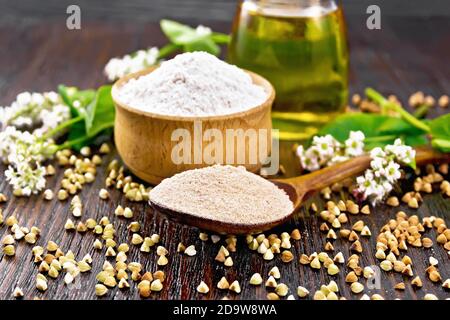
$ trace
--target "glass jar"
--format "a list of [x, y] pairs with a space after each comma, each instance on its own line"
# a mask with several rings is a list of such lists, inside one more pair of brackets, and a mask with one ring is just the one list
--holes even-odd
[[229, 50], [228, 60], [232, 63], [266, 77], [274, 86], [277, 94], [272, 116], [274, 128], [280, 129], [280, 139], [299, 140], [306, 139], [317, 132], [319, 128], [343, 111], [347, 103], [348, 95], [348, 49], [345, 23], [341, 5], [332, 0], [244, 0], [239, 3], [233, 26], [232, 39]]

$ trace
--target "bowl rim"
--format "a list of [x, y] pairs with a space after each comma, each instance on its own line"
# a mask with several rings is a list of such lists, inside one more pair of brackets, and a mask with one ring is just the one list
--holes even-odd
[[150, 118], [175, 121], [190, 122], [197, 120], [202, 121], [208, 121], [223, 120], [242, 117], [255, 113], [268, 107], [270, 109], [275, 99], [275, 90], [272, 84], [267, 79], [256, 73], [243, 69], [242, 70], [250, 75], [254, 84], [260, 85], [269, 93], [266, 100], [262, 103], [254, 107], [238, 112], [222, 115], [200, 116], [186, 116], [164, 115], [138, 109], [130, 106], [120, 101], [118, 97], [118, 91], [125, 83], [134, 78], [149, 74], [158, 68], [160, 66], [153, 66], [140, 71], [126, 75], [115, 82], [112, 87], [111, 94], [114, 104], [118, 107], [132, 113]]

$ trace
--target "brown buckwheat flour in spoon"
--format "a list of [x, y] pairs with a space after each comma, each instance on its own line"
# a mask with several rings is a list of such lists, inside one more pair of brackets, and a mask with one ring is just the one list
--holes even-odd
[[295, 209], [287, 194], [272, 183], [257, 175], [246, 171], [244, 167], [238, 167], [218, 165], [214, 166], [186, 171], [164, 180], [150, 192], [150, 199], [152, 203], [170, 210], [220, 222], [235, 224], [260, 224], [284, 218]]

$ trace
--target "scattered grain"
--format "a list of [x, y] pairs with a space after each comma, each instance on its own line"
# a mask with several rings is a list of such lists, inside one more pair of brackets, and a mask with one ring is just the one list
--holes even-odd
[[197, 252], [194, 245], [191, 245], [187, 247], [184, 251], [185, 254], [189, 256], [195, 256]]
[[364, 285], [358, 282], [354, 282], [352, 283], [350, 288], [352, 292], [356, 294], [361, 293], [364, 289]]
[[278, 296], [283, 297], [284, 297], [288, 294], [289, 290], [288, 286], [282, 282], [275, 287], [275, 292]]
[[345, 282], [349, 283], [353, 283], [358, 281], [358, 277], [354, 271], [349, 272], [346, 276], [345, 281]]
[[205, 282], [203, 281], [201, 281], [197, 288], [197, 290], [199, 293], [206, 294], [209, 292], [209, 288]]
[[428, 294], [425, 295], [423, 299], [424, 300], [439, 300], [436, 295], [428, 293]]
[[103, 189], [100, 189], [99, 193], [99, 197], [104, 200], [106, 200], [110, 197], [109, 193], [106, 189], [102, 188]]
[[[229, 283], [225, 277], [222, 277], [219, 281], [217, 285], [217, 288], [223, 290], [224, 290], [228, 289], [230, 285], [229, 284]], [[250, 280], [251, 285], [252, 284], [251, 281], [253, 280]]]
[[267, 297], [268, 300], [280, 300], [280, 298], [276, 293], [272, 292], [271, 292], [269, 293], [268, 293], [266, 297]]
[[230, 284], [229, 290], [232, 291], [233, 291], [238, 294], [241, 292], [241, 288], [239, 282], [236, 280]]

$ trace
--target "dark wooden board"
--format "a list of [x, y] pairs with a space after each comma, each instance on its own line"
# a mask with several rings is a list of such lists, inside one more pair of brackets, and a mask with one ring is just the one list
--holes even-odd
[[[33, 0], [18, 0], [14, 1], [0, 0], [2, 18], [0, 22], [15, 22], [31, 24], [39, 23], [43, 21], [55, 20], [64, 21], [66, 14], [66, 9], [69, 5], [76, 4], [81, 8], [83, 21], [107, 20], [111, 22], [118, 21], [130, 21], [142, 23], [156, 22], [164, 18], [170, 18], [180, 20], [192, 19], [196, 17], [204, 23], [206, 19], [216, 21], [223, 21], [227, 22], [232, 19], [238, 0], [135, 0], [129, 1], [109, 0], [106, 6], [104, 0], [46, 0], [37, 6]], [[373, 4], [380, 6], [383, 17], [391, 16], [450, 17], [450, 9], [445, 0], [430, 0], [426, 1], [418, 0], [341, 0], [347, 13], [351, 15], [365, 15], [368, 7]]]
[[[260, 272], [265, 278], [269, 269], [276, 265], [280, 268], [283, 282], [289, 286], [293, 295], [298, 284], [304, 286], [313, 292], [332, 279], [336, 280], [343, 296], [352, 299], [362, 296], [352, 294], [344, 279], [345, 267], [336, 278], [328, 276], [325, 270], [313, 271], [308, 267], [301, 266], [297, 260], [300, 254], [323, 251], [325, 236], [319, 232], [320, 220], [303, 210], [303, 216], [273, 231], [289, 231], [298, 226], [303, 237], [292, 249], [296, 259], [288, 264], [282, 263], [279, 257], [269, 262], [263, 261], [262, 257], [246, 248], [244, 239], [240, 238], [237, 252], [232, 254], [235, 266], [227, 268], [213, 260], [220, 245], [199, 241], [197, 229], [173, 223], [152, 212], [148, 205], [132, 203], [126, 200], [116, 191], [111, 191], [111, 199], [107, 201], [99, 200], [98, 193], [104, 182], [104, 165], [94, 184], [84, 188], [80, 196], [86, 209], [82, 219], [109, 216], [118, 229], [118, 242], [131, 241], [131, 235], [126, 229], [128, 222], [113, 215], [114, 208], [119, 204], [131, 207], [144, 226], [144, 235], [158, 233], [169, 252], [169, 264], [162, 268], [168, 276], [162, 293], [151, 295], [156, 299], [219, 299], [227, 296], [231, 299], [265, 299], [267, 292], [263, 287], [252, 288], [247, 282], [254, 272]], [[84, 25], [82, 31], [68, 31], [61, 22], [42, 23], [31, 28], [19, 25], [5, 25], [0, 28], [0, 105], [9, 104], [18, 92], [52, 90], [60, 83], [85, 87], [94, 87], [106, 82], [101, 70], [109, 58], [148, 46], [165, 44], [157, 24], [107, 23], [96, 22]], [[361, 92], [367, 86], [373, 86], [385, 93], [394, 93], [403, 99], [418, 89], [437, 96], [450, 92], [448, 54], [450, 50], [449, 19], [391, 18], [384, 21], [382, 30], [371, 32], [365, 29], [363, 17], [353, 17], [349, 22], [349, 35], [352, 54], [351, 92]], [[23, 287], [27, 300], [36, 296], [45, 299], [94, 299], [95, 274], [101, 269], [104, 254], [92, 250], [93, 234], [66, 233], [63, 226], [67, 218], [72, 217], [69, 211], [69, 202], [60, 203], [57, 199], [46, 203], [40, 195], [29, 198], [12, 198], [1, 206], [5, 216], [17, 215], [20, 225], [29, 227], [36, 225], [42, 229], [42, 236], [37, 243], [44, 246], [49, 239], [58, 242], [64, 251], [71, 249], [79, 259], [88, 252], [94, 257], [93, 272], [81, 275], [76, 287], [68, 288], [60, 280], [49, 280], [49, 290], [43, 294], [34, 289], [37, 267], [33, 263], [29, 245], [21, 242], [17, 247], [16, 257], [10, 258], [0, 255], [0, 299], [12, 299], [12, 292], [16, 285]], [[420, 299], [427, 293], [434, 293], [440, 298], [450, 298], [449, 292], [425, 279], [425, 270], [429, 255], [439, 260], [442, 278], [450, 278], [450, 261], [444, 249], [435, 245], [432, 249], [409, 249], [408, 253], [414, 261], [414, 271], [424, 279], [424, 288], [417, 291], [411, 288], [410, 281], [406, 279], [407, 289], [403, 292], [393, 290], [394, 284], [403, 280], [400, 275], [382, 272], [381, 290], [365, 290], [368, 294], [379, 293], [386, 298]], [[450, 201], [439, 194], [425, 196], [425, 201], [418, 211], [402, 207], [394, 209], [381, 206], [376, 208], [370, 216], [350, 216], [351, 222], [361, 219], [367, 223], [374, 235], [368, 240], [362, 239], [364, 250], [360, 264], [364, 266], [377, 264], [374, 257], [375, 237], [378, 230], [400, 209], [421, 216], [434, 215], [442, 217], [450, 224]], [[283, 143], [281, 160], [289, 176], [299, 174], [299, 164], [291, 152], [291, 143]], [[157, 270], [155, 253], [143, 254], [133, 247], [129, 255], [129, 261], [140, 261], [149, 272]], [[229, 280], [239, 280], [243, 292], [239, 295], [218, 291], [215, 285], [223, 275]], [[134, 283], [131, 290], [123, 291], [116, 289], [109, 292], [107, 299], [139, 299]], [[185, 244], [195, 244], [198, 254], [194, 257], [177, 254], [176, 247], [179, 240]], [[347, 259], [350, 253], [347, 241], [336, 240], [335, 252], [342, 251]], [[199, 295], [195, 289], [202, 279], [212, 288], [208, 295]], [[0, 177], [0, 191], [10, 195], [10, 189], [4, 178], [2, 165]], [[59, 175], [49, 180], [49, 187], [54, 189], [60, 179], [61, 169]], [[214, 24], [215, 29], [228, 30], [228, 24]], [[4, 226], [0, 228], [0, 239], [8, 232]], [[430, 115], [434, 116], [444, 111], [437, 108]], [[426, 232], [434, 240], [435, 232]], [[118, 157], [114, 152], [109, 158]]]

